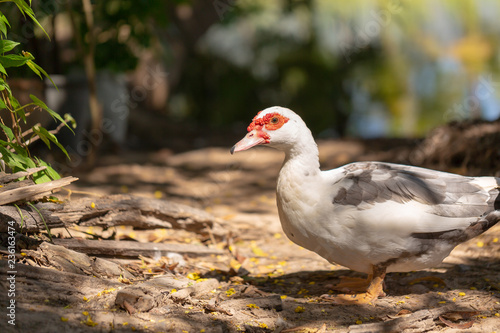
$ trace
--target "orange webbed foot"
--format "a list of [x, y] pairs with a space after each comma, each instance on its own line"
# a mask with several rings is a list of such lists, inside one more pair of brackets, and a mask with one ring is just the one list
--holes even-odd
[[[348, 293], [342, 294], [322, 295], [321, 298], [336, 304], [348, 305], [361, 304], [369, 304], [373, 302], [380, 297], [386, 296], [383, 290], [383, 283], [386, 269], [383, 267], [373, 266], [373, 278], [369, 281], [363, 280], [364, 284], [369, 283], [368, 287], [365, 292], [361, 293], [354, 293], [352, 294]], [[354, 285], [355, 288], [360, 285], [359, 279]], [[341, 287], [347, 287], [346, 283]], [[337, 285], [337, 287], [342, 284], [342, 282]]]

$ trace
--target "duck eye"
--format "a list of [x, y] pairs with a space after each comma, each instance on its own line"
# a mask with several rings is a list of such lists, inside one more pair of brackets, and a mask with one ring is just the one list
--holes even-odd
[[279, 120], [279, 118], [277, 117], [273, 117], [270, 122], [272, 124], [278, 124]]

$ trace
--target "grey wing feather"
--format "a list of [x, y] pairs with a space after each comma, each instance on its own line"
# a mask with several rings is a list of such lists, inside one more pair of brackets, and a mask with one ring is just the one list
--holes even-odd
[[497, 209], [499, 198], [498, 189], [487, 191], [477, 184], [473, 182], [474, 178], [410, 166], [376, 162], [356, 162], [344, 167], [344, 177], [337, 181], [335, 185], [338, 190], [332, 201], [336, 204], [356, 206], [360, 209], [368, 209], [371, 205], [388, 201], [403, 203], [410, 201], [415, 201], [428, 205], [427, 212], [446, 217], [477, 217]]

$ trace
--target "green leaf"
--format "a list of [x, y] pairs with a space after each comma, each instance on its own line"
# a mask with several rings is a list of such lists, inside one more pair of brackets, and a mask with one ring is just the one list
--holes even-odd
[[[57, 113], [51, 109], [42, 101], [35, 96], [31, 94], [30, 93], [30, 97], [35, 104], [45, 110], [52, 116], [54, 120], [57, 120], [61, 122], [64, 122], [63, 118]], [[69, 127], [67, 123], [66, 126], [68, 128], [74, 133], [70, 126]]]
[[39, 184], [48, 182], [52, 180], [44, 171], [40, 171], [32, 175], [33, 179], [36, 184]]
[[0, 65], [0, 72], [7, 76], [7, 73], [3, 65], [1, 63]]
[[10, 96], [12, 93], [10, 87], [7, 82], [5, 82], [1, 77], [0, 80], [0, 91], [7, 90]]
[[58, 172], [54, 169], [48, 164], [46, 164], [47, 168], [45, 171], [49, 176], [50, 177], [54, 180], [60, 179], [61, 177]]
[[20, 45], [20, 43], [9, 40], [0, 40], [0, 53], [3, 53], [8, 52], [15, 48], [18, 45]]
[[40, 71], [44, 76], [50, 80], [54, 87], [58, 90], [58, 88], [52, 79], [43, 68], [31, 60], [27, 62], [28, 66], [41, 78], [42, 78], [42, 74], [41, 76]]
[[27, 120], [26, 118], [26, 114], [24, 110], [24, 106], [23, 108], [17, 110], [16, 113], [20, 118], [21, 116], [21, 118], [26, 125]]
[[26, 63], [31, 70], [41, 78], [39, 79], [43, 79], [43, 78], [40, 72], [34, 65], [35, 64], [32, 60], [28, 60], [27, 63]]
[[12, 129], [5, 125], [0, 123], [0, 126], [7, 136], [9, 140], [10, 141], [14, 140], [15, 137], [13, 133]]
[[50, 142], [48, 138], [47, 138], [45, 134], [42, 130], [42, 127], [38, 126], [33, 126], [32, 129], [35, 134], [39, 136], [42, 141], [47, 145], [50, 150], [51, 146], [50, 148]]
[[13, 169], [13, 171], [23, 171], [30, 167], [35, 167], [35, 165], [33, 161], [27, 156], [20, 155], [15, 153], [13, 153], [9, 150], [3, 147], [0, 147], [0, 153], [2, 154], [2, 158], [9, 167]]
[[27, 153], [26, 148], [21, 146], [20, 144], [12, 142], [8, 142], [7, 145], [8, 146], [9, 146], [15, 150], [15, 153], [21, 156], [28, 156], [28, 151]]
[[5, 16], [1, 11], [0, 13], [0, 32], [5, 36], [7, 36], [7, 26], [11, 27], [10, 26], [10, 24]]
[[37, 166], [33, 160], [28, 156], [24, 157], [23, 158], [23, 159], [25, 162], [27, 166], [27, 168], [36, 168]]
[[37, 162], [40, 166], [46, 166], [47, 168], [47, 169], [43, 171], [53, 180], [60, 179], [61, 177], [58, 172], [54, 170], [51, 166], [51, 165], [40, 159], [36, 158], [35, 158]]
[[0, 98], [0, 110], [7, 109], [7, 107], [4, 101]]
[[12, 129], [1, 123], [0, 122], [0, 126], [2, 129], [6, 134], [10, 142], [11, 141], [15, 139]]
[[76, 121], [71, 114], [67, 113], [65, 115], [64, 113], [64, 118], [67, 124], [71, 124], [71, 127], [74, 129], [76, 129], [77, 125]]
[[20, 11], [24, 16], [26, 15], [30, 17], [33, 22], [43, 31], [50, 41], [50, 37], [48, 34], [41, 25], [36, 18], [34, 13], [30, 6], [23, 0], [10, 0], [16, 4]]
[[10, 94], [8, 98], [9, 98], [11, 105], [12, 106], [14, 110], [16, 110], [21, 108], [21, 105], [17, 99], [11, 94]]
[[35, 183], [38, 184], [44, 183], [48, 182], [52, 180], [47, 174], [45, 171], [46, 170], [43, 170], [32, 174], [32, 177]]
[[0, 146], [0, 154], [2, 154], [2, 159], [5, 163], [5, 164], [11, 168], [18, 167], [22, 167], [22, 164], [18, 162], [17, 161], [14, 156], [16, 155], [10, 151], [3, 146]]
[[29, 60], [31, 60], [27, 57], [26, 57], [19, 55], [14, 54], [10, 54], [8, 55], [0, 56], [0, 64], [2, 64], [4, 68], [17, 67], [23, 66]]
[[44, 142], [48, 147], [50, 150], [50, 142], [52, 142], [66, 155], [68, 159], [70, 158], [66, 150], [58, 141], [56, 136], [48, 131], [44, 128], [39, 126], [34, 126], [33, 129], [35, 133], [37, 133]]

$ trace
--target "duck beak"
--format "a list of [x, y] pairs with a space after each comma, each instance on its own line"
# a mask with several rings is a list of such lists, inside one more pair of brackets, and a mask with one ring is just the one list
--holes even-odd
[[266, 139], [260, 135], [257, 131], [258, 130], [253, 130], [249, 132], [248, 132], [246, 136], [232, 147], [230, 151], [231, 154], [234, 154], [234, 152], [243, 151], [255, 146], [266, 142]]

